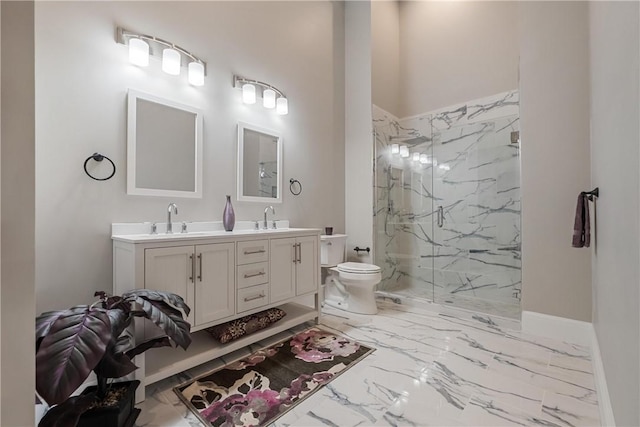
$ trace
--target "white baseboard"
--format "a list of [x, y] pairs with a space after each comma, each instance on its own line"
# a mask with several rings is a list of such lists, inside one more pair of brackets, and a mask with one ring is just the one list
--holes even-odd
[[592, 340], [591, 349], [594, 378], [599, 401], [598, 400], [600, 414], [601, 426], [612, 427], [616, 426], [606, 380], [603, 362], [601, 356], [600, 350], [595, 328], [591, 325]]
[[594, 377], [598, 398], [601, 426], [612, 427], [616, 426], [609, 394], [597, 336], [592, 323], [543, 314], [535, 312], [523, 311], [522, 316], [522, 331], [531, 334], [586, 346], [591, 349], [591, 354]]
[[540, 336], [591, 347], [592, 343], [592, 323], [581, 321], [529, 311], [522, 311], [522, 331], [528, 333]]

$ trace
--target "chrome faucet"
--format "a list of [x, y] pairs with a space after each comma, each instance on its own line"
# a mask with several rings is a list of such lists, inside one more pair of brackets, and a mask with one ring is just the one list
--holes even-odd
[[267, 216], [268, 210], [270, 209], [273, 215], [275, 215], [275, 211], [273, 207], [274, 206], [269, 206], [265, 208], [264, 212], [264, 216], [263, 229], [268, 229]]
[[167, 211], [167, 225], [166, 234], [173, 234], [172, 227], [172, 220], [171, 215], [172, 217], [172, 210], [177, 216], [178, 212], [178, 209], [176, 204], [171, 202], [168, 206]]

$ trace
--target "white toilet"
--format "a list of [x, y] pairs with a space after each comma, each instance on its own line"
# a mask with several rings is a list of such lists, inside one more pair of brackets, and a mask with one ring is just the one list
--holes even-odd
[[375, 287], [381, 280], [381, 268], [370, 264], [351, 262], [344, 262], [347, 235], [322, 235], [321, 240], [321, 266], [326, 269], [326, 275], [324, 291], [324, 303], [332, 307], [359, 314], [376, 314], [378, 309], [375, 300]]

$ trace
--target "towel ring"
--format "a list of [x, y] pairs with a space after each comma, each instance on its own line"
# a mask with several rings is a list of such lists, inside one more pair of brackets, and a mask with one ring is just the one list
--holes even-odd
[[[296, 196], [301, 194], [303, 189], [302, 186], [302, 184], [298, 180], [291, 178], [289, 182], [290, 182], [290, 191], [293, 195], [297, 195]], [[296, 183], [299, 188], [299, 190], [298, 191], [294, 191], [294, 186], [296, 185]]]
[[[108, 157], [98, 153], [94, 153], [94, 154], [88, 157], [85, 161], [83, 166], [86, 174], [91, 178], [98, 181], [104, 181], [108, 180], [114, 176], [116, 172], [116, 167], [113, 161]], [[92, 159], [97, 162], [101, 162], [105, 159], [111, 163], [113, 169], [112, 173], [106, 178], [97, 178], [93, 176], [88, 172], [87, 167], [88, 162]]]

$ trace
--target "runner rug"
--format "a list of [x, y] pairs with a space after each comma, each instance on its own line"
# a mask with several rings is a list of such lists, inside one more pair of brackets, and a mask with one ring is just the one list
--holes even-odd
[[313, 327], [277, 344], [258, 351], [243, 359], [217, 370], [200, 376], [174, 389], [180, 398], [199, 419], [207, 426], [264, 426], [274, 421], [292, 408], [361, 360], [375, 350], [345, 337], [319, 328]]

